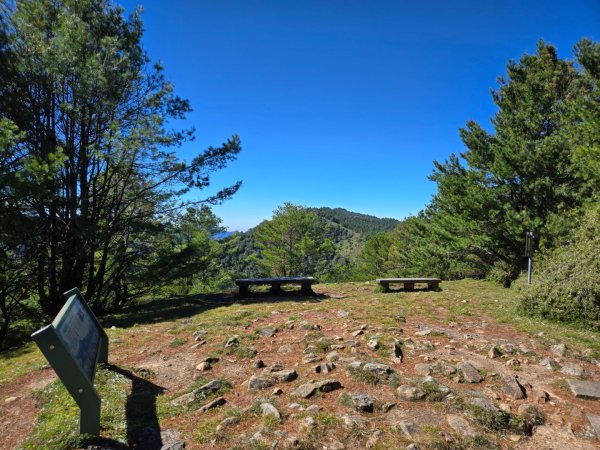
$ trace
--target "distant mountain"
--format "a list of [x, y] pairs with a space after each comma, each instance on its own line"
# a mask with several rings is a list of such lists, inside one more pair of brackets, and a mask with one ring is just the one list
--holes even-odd
[[[362, 249], [368, 238], [376, 234], [391, 231], [400, 223], [397, 219], [382, 218], [346, 210], [342, 208], [334, 208], [322, 207], [320, 208], [310, 208], [328, 227], [327, 235], [334, 243], [336, 247], [336, 254], [328, 264], [330, 270], [354, 261]], [[261, 275], [260, 269], [253, 258], [259, 253], [255, 242], [255, 227], [245, 232], [235, 232], [226, 237], [232, 251], [227, 252], [222, 258], [223, 267], [237, 276], [243, 276], [252, 277]]]
[[309, 208], [319, 216], [360, 234], [364, 237], [368, 238], [376, 234], [384, 232], [388, 232], [395, 228], [401, 221], [390, 218], [380, 218], [370, 215], [354, 212], [341, 208], [334, 208], [322, 207], [320, 208]]
[[220, 232], [213, 235], [211, 237], [212, 240], [222, 240], [232, 235], [235, 232], [227, 231], [222, 231], [224, 232]]

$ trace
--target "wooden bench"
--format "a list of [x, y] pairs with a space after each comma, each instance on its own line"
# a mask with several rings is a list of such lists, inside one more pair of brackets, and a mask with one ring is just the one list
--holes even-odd
[[281, 277], [279, 278], [258, 278], [236, 279], [235, 282], [239, 289], [239, 296], [242, 297], [249, 295], [250, 291], [249, 287], [253, 285], [271, 285], [270, 293], [275, 294], [280, 294], [284, 292], [281, 288], [282, 285], [297, 284], [301, 285], [301, 295], [316, 295], [312, 289], [312, 284], [318, 283], [318, 281], [312, 277]]
[[382, 278], [376, 280], [383, 288], [386, 293], [390, 291], [389, 284], [403, 284], [404, 290], [414, 290], [415, 283], [423, 283], [427, 284], [427, 289], [435, 289], [439, 288], [439, 284], [441, 283], [441, 279], [435, 278]]

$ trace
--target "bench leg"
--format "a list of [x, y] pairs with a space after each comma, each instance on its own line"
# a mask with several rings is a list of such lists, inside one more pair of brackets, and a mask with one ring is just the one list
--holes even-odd
[[279, 294], [283, 293], [283, 290], [281, 288], [281, 284], [279, 283], [273, 283], [271, 284], [270, 293], [273, 294]]
[[238, 293], [239, 298], [247, 297], [249, 294], [249, 287], [246, 285], [239, 285], [239, 295]]
[[428, 288], [429, 290], [433, 290], [438, 289], [439, 285], [439, 282], [435, 281], [433, 282], [428, 282]]
[[382, 291], [388, 293], [386, 292], [390, 292], [389, 283], [380, 283], [381, 287], [382, 287]]
[[404, 290], [409, 291], [413, 291], [415, 283], [413, 282], [405, 282], [404, 285]]
[[302, 283], [301, 286], [301, 294], [307, 296], [311, 296], [315, 295], [314, 291], [313, 291], [310, 283]]

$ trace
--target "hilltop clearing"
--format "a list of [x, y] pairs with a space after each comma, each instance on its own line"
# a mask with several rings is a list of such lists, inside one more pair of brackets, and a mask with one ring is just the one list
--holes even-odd
[[[100, 369], [95, 383], [103, 400], [102, 431], [104, 448], [176, 448], [184, 442], [186, 449], [215, 448], [396, 449], [415, 444], [421, 449], [506, 448], [596, 448], [600, 406], [597, 399], [575, 398], [570, 386], [582, 390], [586, 381], [600, 381], [598, 333], [526, 319], [515, 314], [514, 292], [486, 282], [469, 281], [443, 282], [439, 291], [377, 293], [373, 282], [315, 285], [316, 298], [305, 298], [292, 294], [278, 298], [257, 295], [241, 301], [231, 294], [157, 301], [103, 320], [111, 341], [108, 366]], [[75, 448], [82, 445], [76, 438], [78, 411], [38, 352], [30, 347], [2, 356], [0, 363], [0, 448]]]

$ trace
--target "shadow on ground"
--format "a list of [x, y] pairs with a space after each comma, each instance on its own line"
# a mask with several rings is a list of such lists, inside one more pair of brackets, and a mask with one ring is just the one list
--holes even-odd
[[267, 292], [252, 292], [247, 296], [240, 298], [235, 293], [202, 294], [172, 297], [165, 299], [158, 299], [134, 305], [126, 308], [118, 314], [109, 315], [99, 318], [104, 327], [115, 326], [121, 328], [126, 328], [138, 324], [150, 324], [190, 317], [214, 308], [230, 306], [234, 304], [245, 305], [266, 302], [273, 303], [287, 301], [318, 303], [328, 298], [326, 294], [316, 294], [312, 296], [304, 296], [297, 290], [283, 291], [275, 295]]
[[127, 398], [125, 407], [127, 434], [127, 445], [111, 439], [98, 437], [87, 439], [87, 449], [118, 449], [135, 448], [147, 450], [160, 450], [164, 444], [165, 432], [161, 433], [157, 412], [156, 403], [157, 397], [163, 393], [165, 389], [130, 371], [112, 364], [104, 364], [103, 367], [108, 370], [119, 374], [130, 380], [133, 388]]

